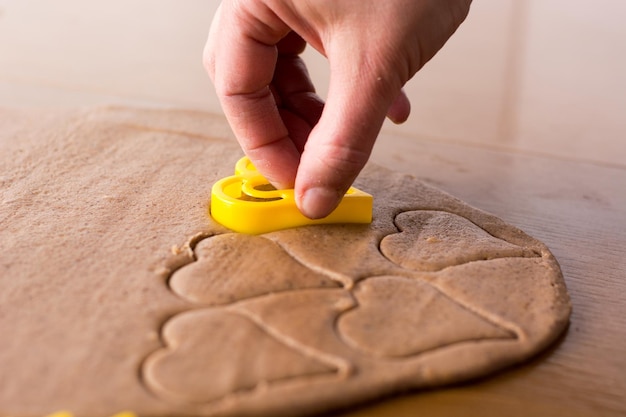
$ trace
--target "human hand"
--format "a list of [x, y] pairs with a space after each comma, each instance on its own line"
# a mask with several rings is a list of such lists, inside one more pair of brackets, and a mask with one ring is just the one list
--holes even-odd
[[[215, 15], [204, 54], [205, 66], [214, 84], [224, 112], [242, 148], [261, 173], [278, 188], [295, 188], [296, 201], [302, 213], [311, 218], [325, 217], [335, 208], [368, 160], [385, 116], [398, 123], [405, 121], [410, 113], [410, 103], [401, 88], [443, 45], [465, 18], [469, 10], [470, 0], [223, 0]], [[317, 95], [300, 55], [307, 43], [328, 58], [330, 69], [330, 84], [326, 104]]]

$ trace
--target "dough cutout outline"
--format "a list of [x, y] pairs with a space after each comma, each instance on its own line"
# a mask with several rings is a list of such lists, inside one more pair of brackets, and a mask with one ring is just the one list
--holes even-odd
[[[320, 383], [339, 382], [351, 378], [358, 366], [351, 360], [351, 356], [384, 362], [420, 357], [463, 343], [515, 340], [523, 336], [523, 331], [515, 323], [484, 312], [447, 294], [433, 279], [441, 271], [472, 263], [479, 266], [495, 259], [526, 258], [540, 258], [539, 254], [496, 237], [460, 215], [439, 210], [405, 210], [393, 217], [397, 232], [374, 238], [376, 244], [367, 246], [372, 253], [361, 253], [363, 259], [374, 259], [379, 266], [371, 276], [342, 276], [324, 265], [312, 265], [281, 242], [282, 231], [259, 236], [232, 233], [199, 235], [191, 239], [186, 249], [191, 258], [174, 267], [166, 280], [170, 290], [193, 304], [189, 311], [178, 314], [168, 320], [162, 328], [161, 339], [165, 346], [149, 355], [143, 363], [141, 371], [146, 388], [159, 397], [178, 402], [218, 406], [234, 396], [250, 396], [257, 392], [306, 381], [311, 384], [315, 378]], [[250, 322], [245, 325], [265, 333], [272, 344], [281, 345], [304, 361], [313, 360], [327, 371], [305, 371], [275, 375], [269, 370], [257, 376], [257, 383], [230, 380], [217, 394], [200, 390], [193, 396], [188, 395], [193, 387], [167, 385], [167, 364], [171, 362], [169, 369], [200, 369], [196, 366], [179, 364], [193, 356], [207, 357], [195, 351], [210, 341], [200, 334], [200, 341], [189, 340], [176, 328], [185, 326], [184, 319], [193, 323], [193, 316], [233, 314]], [[271, 269], [256, 268], [246, 260], [246, 245], [257, 248], [267, 247], [272, 259], [279, 253], [293, 265], [285, 269], [301, 271], [291, 276], [300, 277], [303, 272], [315, 283], [300, 282], [291, 287], [278, 279], [263, 280], [263, 276], [271, 275]], [[276, 316], [293, 314], [285, 305], [297, 305], [305, 292], [313, 301], [311, 305], [326, 320], [321, 324], [315, 324], [309, 335], [325, 331], [323, 342], [311, 341]], [[421, 261], [402, 265], [397, 262], [397, 251], [419, 258], [420, 251], [403, 243], [403, 239], [423, 245], [452, 248], [447, 259], [438, 259], [434, 269], [429, 262], [430, 253]], [[384, 315], [394, 305], [384, 305], [385, 300], [394, 300], [405, 297], [402, 304], [409, 310], [396, 312], [392, 328], [411, 326], [412, 331], [401, 332], [407, 337], [398, 345], [381, 335], [386, 327]], [[422, 312], [430, 309], [446, 318], [434, 324], [440, 327], [431, 340], [421, 340], [421, 330], [432, 328], [433, 322]], [[472, 235], [482, 242], [482, 256], [476, 253], [459, 257], [458, 252]], [[461, 224], [464, 228], [462, 237], [444, 233], [434, 237], [429, 223], [437, 227], [445, 224], [452, 225], [443, 232], [453, 231]], [[209, 381], [201, 375], [213, 373], [206, 370], [192, 377], [197, 387], [206, 386]], [[244, 268], [236, 274], [220, 278], [218, 274], [225, 274], [230, 266], [242, 264]], [[377, 299], [378, 289], [398, 287], [393, 295]], [[337, 304], [327, 301], [325, 311], [317, 300], [328, 297], [337, 299]], [[247, 294], [241, 290], [251, 282], [260, 286]], [[358, 240], [371, 233], [370, 228], [362, 227]], [[269, 352], [267, 362], [274, 362], [280, 355]], [[224, 259], [219, 253], [231, 253], [237, 259]], [[456, 324], [460, 322], [467, 332], [459, 334]], [[205, 327], [205, 334], [217, 333], [214, 327]], [[239, 292], [225, 297], [223, 291]], [[378, 333], [367, 331], [373, 326], [378, 328]], [[231, 345], [227, 350], [230, 355], [236, 349]], [[303, 365], [299, 369], [313, 369]], [[180, 348], [187, 353], [179, 355]], [[244, 275], [246, 268], [252, 273]], [[353, 245], [343, 245], [346, 250]], [[445, 329], [445, 323], [453, 324]]]

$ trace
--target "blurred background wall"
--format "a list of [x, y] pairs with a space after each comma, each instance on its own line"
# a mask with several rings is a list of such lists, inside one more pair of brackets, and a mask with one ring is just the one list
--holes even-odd
[[[383, 132], [399, 137], [417, 137], [564, 157], [576, 157], [609, 164], [620, 164], [626, 161], [626, 116], [626, 1], [616, 0], [474, 0], [469, 18], [444, 48], [406, 87], [414, 109], [407, 124], [396, 126], [387, 122]], [[201, 54], [212, 16], [219, 2], [215, 0], [110, 0], [106, 1], [64, 0], [0, 0], [0, 106], [68, 107], [112, 103], [152, 106], [171, 106], [220, 112], [219, 104], [201, 64]], [[325, 59], [312, 50], [306, 51], [306, 58], [319, 91], [323, 96], [329, 80]]]

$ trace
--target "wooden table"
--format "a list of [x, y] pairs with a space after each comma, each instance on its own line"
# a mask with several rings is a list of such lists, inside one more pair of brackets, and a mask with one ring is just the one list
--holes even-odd
[[[626, 3], [610, 0], [591, 2], [580, 0], [476, 0], [470, 18], [440, 55], [406, 87], [413, 102], [413, 117], [403, 126], [386, 125], [374, 152], [372, 161], [411, 174], [513, 224], [546, 243], [561, 264], [573, 306], [570, 328], [557, 344], [532, 361], [483, 380], [444, 389], [407, 394], [337, 414], [344, 416], [531, 416], [626, 416], [626, 151], [626, 29], [623, 25]], [[183, 107], [220, 112], [219, 106], [200, 65], [200, 51], [217, 2], [161, 0], [156, 8], [150, 0], [114, 0], [99, 3], [64, 0], [52, 3], [41, 0], [0, 0], [0, 106], [69, 107], [107, 103]], [[313, 76], [323, 92], [329, 79], [323, 59], [307, 52]]]

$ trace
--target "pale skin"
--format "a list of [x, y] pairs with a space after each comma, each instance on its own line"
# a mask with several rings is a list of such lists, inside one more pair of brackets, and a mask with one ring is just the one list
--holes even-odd
[[[298, 209], [309, 218], [324, 218], [335, 208], [368, 160], [385, 117], [396, 123], [403, 123], [410, 114], [410, 103], [402, 88], [440, 49], [466, 17], [472, 0], [223, 0], [215, 15], [204, 54], [205, 66], [214, 84], [224, 112], [241, 147], [262, 174], [277, 188], [294, 188]], [[326, 104], [317, 95], [300, 54], [308, 44], [329, 59], [330, 83]]]

